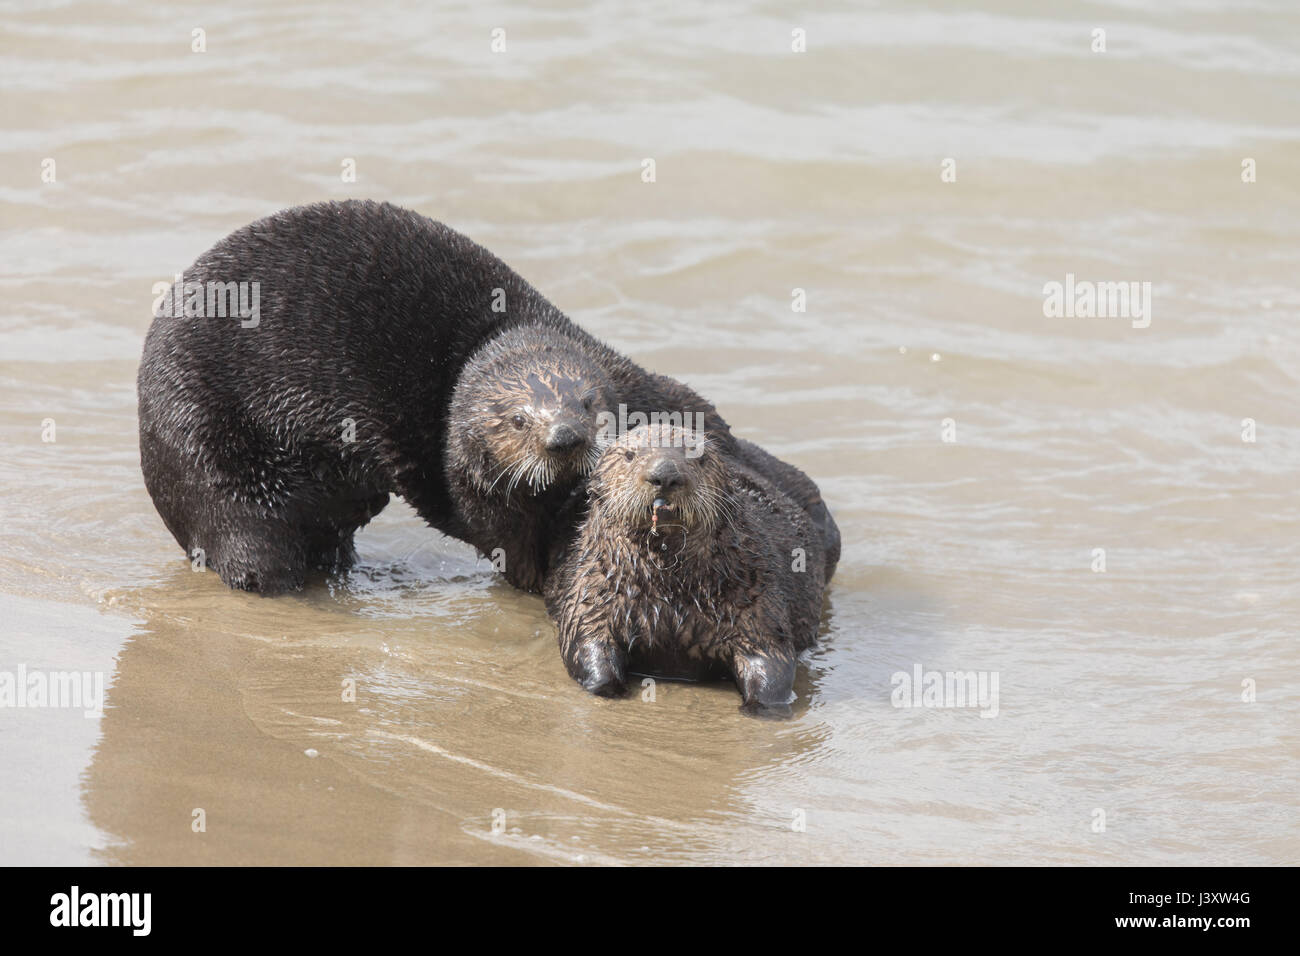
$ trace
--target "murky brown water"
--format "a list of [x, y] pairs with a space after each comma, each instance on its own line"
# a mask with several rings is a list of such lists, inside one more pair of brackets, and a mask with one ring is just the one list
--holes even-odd
[[[109, 686], [102, 720], [59, 709], [0, 710], [0, 862], [219, 863], [1013, 863], [1298, 863], [1300, 409], [1300, 11], [1287, 2], [1084, 5], [1051, 16], [1030, 0], [915, 6], [898, 3], [844, 3], [792, 19], [779, 4], [738, 2], [712, 11], [555, 3], [527, 13], [457, 3], [417, 14], [396, 3], [225, 5], [195, 19], [138, 5], [62, 4], [3, 15], [0, 164], [0, 669], [103, 670]], [[713, 398], [737, 431], [801, 466], [821, 484], [846, 539], [821, 645], [800, 676], [795, 720], [745, 720], [731, 687], [660, 684], [655, 702], [591, 700], [565, 675], [541, 601], [509, 590], [463, 546], [430, 532], [399, 502], [358, 537], [362, 568], [295, 597], [261, 601], [189, 570], [144, 493], [136, 445], [134, 378], [152, 291], [229, 230], [284, 206], [347, 195], [388, 199], [450, 223], [497, 252], [590, 331]], [[1045, 318], [1043, 286], [1070, 273], [1085, 280], [1152, 282], [1151, 320]], [[892, 675], [914, 668], [996, 673], [999, 714], [892, 706]], [[793, 28], [807, 29], [807, 53], [789, 52]], [[492, 28], [506, 28], [507, 52], [490, 52]], [[190, 53], [193, 28], [206, 29], [207, 53]], [[807, 312], [791, 312], [792, 289], [806, 289]], [[640, 181], [645, 157], [657, 160], [657, 182]], [[1095, 27], [1107, 30], [1105, 54], [1090, 51]]]

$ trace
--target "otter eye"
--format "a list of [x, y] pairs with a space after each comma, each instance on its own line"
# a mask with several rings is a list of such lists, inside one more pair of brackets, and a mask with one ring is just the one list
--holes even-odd
[[525, 417], [519, 414], [515, 414], [511, 419], [512, 423], [516, 429], [523, 429], [526, 425]]
[[624, 456], [627, 461], [633, 461], [635, 454], [632, 450], [628, 450], [624, 452]]

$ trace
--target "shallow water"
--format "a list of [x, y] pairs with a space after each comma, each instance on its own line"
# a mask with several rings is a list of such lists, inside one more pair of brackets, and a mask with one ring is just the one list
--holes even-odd
[[[1080, 4], [1049, 15], [1036, 2], [835, 4], [795, 19], [769, 2], [632, 12], [623, 5], [554, 3], [528, 13], [460, 3], [418, 13], [382, 0], [362, 9], [290, 3], [206, 8], [200, 20], [130, 4], [3, 5], [0, 165], [0, 668], [104, 671], [109, 687], [101, 720], [62, 710], [0, 710], [0, 863], [1297, 863], [1300, 566], [1300, 348], [1300, 12], [1286, 1]], [[213, 574], [193, 574], [153, 510], [139, 473], [133, 384], [152, 291], [233, 228], [287, 205], [348, 195], [391, 200], [447, 222], [495, 251], [581, 324], [652, 368], [686, 380], [714, 400], [738, 432], [799, 465], [819, 482], [844, 534], [844, 557], [830, 589], [823, 641], [799, 676], [794, 720], [778, 723], [742, 718], [734, 687], [659, 683], [654, 701], [590, 699], [565, 674], [540, 600], [512, 591], [464, 546], [436, 535], [398, 502], [358, 536], [361, 568], [273, 601], [229, 592]], [[1043, 286], [1070, 273], [1084, 280], [1151, 282], [1151, 320], [1045, 318]], [[971, 708], [895, 708], [893, 675], [916, 667], [998, 676], [997, 716]], [[790, 52], [792, 28], [807, 29], [807, 53]], [[492, 28], [506, 28], [507, 52], [490, 53]], [[206, 29], [207, 52], [189, 52], [193, 28]], [[807, 312], [791, 312], [792, 289], [806, 290]], [[343, 159], [356, 159], [357, 182], [341, 182]], [[1106, 29], [1107, 52], [1090, 51], [1095, 27]]]

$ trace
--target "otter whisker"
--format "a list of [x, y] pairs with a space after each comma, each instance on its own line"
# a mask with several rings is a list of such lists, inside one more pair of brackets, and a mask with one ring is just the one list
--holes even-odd
[[532, 456], [526, 455], [521, 458], [519, 463], [512, 471], [512, 476], [505, 491], [507, 497], [512, 494], [515, 488], [527, 473], [531, 466]]
[[486, 494], [490, 495], [497, 483], [521, 461], [526, 457], [522, 455], [517, 458], [501, 466], [501, 469], [496, 478], [486, 489]]
[[580, 464], [579, 473], [583, 475], [589, 475], [595, 468], [603, 452], [604, 446], [598, 438], [593, 444]]
[[520, 470], [526, 465], [527, 459], [526, 455], [522, 455], [512, 461], [504, 471], [501, 477], [508, 477], [511, 479], [507, 483], [507, 488], [504, 493], [509, 494], [509, 488], [513, 483]]
[[698, 490], [701, 506], [700, 510], [706, 522], [711, 525], [716, 524], [719, 519], [724, 519], [729, 523], [736, 523], [738, 503], [728, 494], [712, 487], [703, 487]]
[[519, 466], [512, 470], [511, 477], [504, 490], [505, 495], [508, 497], [511, 495], [521, 479], [527, 466], [527, 462], [521, 462]]
[[519, 478], [512, 485], [521, 483], [533, 489], [535, 483], [537, 471], [539, 464], [535, 458], [530, 460], [527, 466], [522, 472]]
[[550, 461], [546, 459], [537, 459], [533, 464], [528, 473], [527, 480], [528, 487], [534, 492], [541, 490], [549, 483]]
[[542, 458], [534, 458], [523, 480], [534, 493], [544, 490], [551, 485], [555, 478], [558, 467], [557, 463], [553, 458], [546, 457]]

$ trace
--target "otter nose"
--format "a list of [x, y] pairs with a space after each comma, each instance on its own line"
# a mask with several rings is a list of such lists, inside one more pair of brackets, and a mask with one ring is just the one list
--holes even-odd
[[564, 452], [569, 451], [584, 443], [583, 437], [577, 430], [567, 423], [559, 423], [552, 427], [547, 435], [546, 449], [551, 452]]
[[666, 492], [682, 484], [683, 478], [676, 464], [670, 459], [662, 459], [655, 464], [646, 475], [645, 480], [651, 485], [661, 492]]

